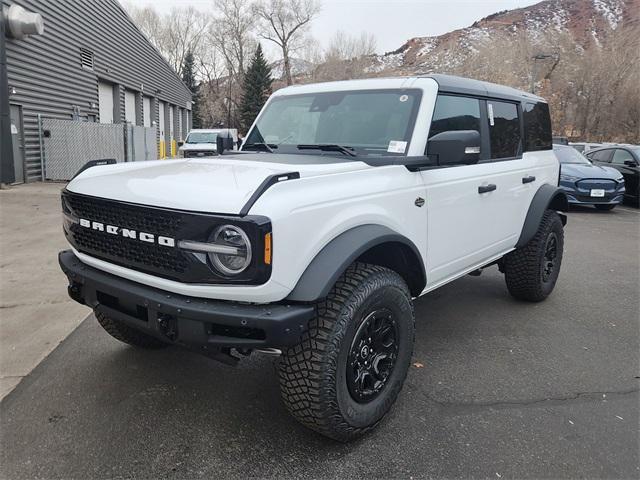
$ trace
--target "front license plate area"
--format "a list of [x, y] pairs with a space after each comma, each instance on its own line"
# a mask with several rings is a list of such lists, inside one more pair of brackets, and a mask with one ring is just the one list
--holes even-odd
[[590, 196], [593, 197], [601, 198], [605, 196], [605, 190], [603, 189], [591, 189]]

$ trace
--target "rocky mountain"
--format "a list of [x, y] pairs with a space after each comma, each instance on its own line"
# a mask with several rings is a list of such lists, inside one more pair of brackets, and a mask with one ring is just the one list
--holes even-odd
[[548, 33], [569, 33], [576, 43], [584, 47], [593, 42], [599, 44], [611, 32], [623, 25], [640, 22], [640, 0], [546, 0], [537, 4], [520, 9], [498, 12], [476, 22], [471, 26], [438, 36], [412, 38], [395, 51], [371, 58], [371, 63], [365, 71], [370, 74], [398, 73], [402, 74], [429, 73], [434, 71], [447, 72], [464, 62], [465, 58], [474, 53], [484, 44], [499, 36], [509, 36], [526, 35], [531, 41]]

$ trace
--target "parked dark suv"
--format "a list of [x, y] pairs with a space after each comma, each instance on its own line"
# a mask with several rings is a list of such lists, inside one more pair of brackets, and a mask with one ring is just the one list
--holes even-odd
[[626, 191], [624, 198], [637, 206], [640, 204], [640, 191], [639, 187], [640, 167], [640, 146], [628, 145], [614, 145], [591, 150], [587, 153], [587, 157], [595, 164], [605, 166], [609, 166], [614, 168], [621, 172], [624, 178]]

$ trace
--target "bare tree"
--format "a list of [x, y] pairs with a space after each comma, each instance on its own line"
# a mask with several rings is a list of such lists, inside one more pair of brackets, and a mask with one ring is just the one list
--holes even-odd
[[302, 41], [311, 21], [320, 11], [320, 5], [317, 0], [260, 0], [254, 4], [254, 12], [260, 20], [260, 26], [259, 35], [263, 38], [276, 44], [280, 49], [282, 53], [285, 80], [288, 86], [293, 83], [291, 71], [291, 53], [302, 46]]
[[238, 81], [242, 81], [247, 64], [255, 49], [257, 43], [253, 34], [254, 20], [252, 8], [250, 0], [214, 0], [217, 13], [208, 30], [208, 43], [216, 48], [225, 59], [230, 74]]
[[209, 23], [209, 17], [191, 7], [185, 8], [173, 8], [169, 14], [159, 15], [152, 7], [138, 8], [131, 4], [125, 5], [133, 20], [149, 40], [160, 52], [178, 74], [182, 74], [182, 68], [186, 54], [190, 50], [197, 59], [201, 49], [203, 37]]
[[325, 52], [325, 60], [333, 59], [344, 60], [348, 60], [357, 59], [361, 57], [375, 54], [376, 48], [376, 40], [373, 35], [363, 32], [358, 36], [352, 36], [339, 29], [333, 36]]

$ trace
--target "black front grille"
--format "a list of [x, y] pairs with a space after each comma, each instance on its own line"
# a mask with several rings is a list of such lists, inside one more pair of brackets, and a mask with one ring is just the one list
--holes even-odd
[[600, 189], [607, 191], [615, 191], [618, 185], [614, 180], [600, 179], [584, 179], [577, 182], [577, 187], [583, 190]]
[[[270, 223], [261, 217], [246, 217], [242, 219], [226, 216], [182, 211], [132, 204], [82, 195], [64, 191], [62, 197], [63, 212], [91, 224], [89, 228], [78, 222], [65, 222], [65, 233], [69, 242], [80, 252], [128, 268], [186, 283], [239, 283], [260, 284], [267, 280], [270, 274], [270, 266], [260, 265], [256, 262], [240, 275], [233, 278], [225, 278], [212, 267], [206, 257], [177, 248], [179, 240], [207, 241], [215, 228], [223, 223], [241, 225], [254, 245], [261, 247], [264, 233], [270, 230]], [[174, 240], [176, 246], [167, 246], [157, 243], [158, 236]], [[138, 235], [142, 233], [154, 235], [154, 242], [143, 242]], [[130, 238], [123, 235], [123, 229], [136, 232], [136, 238]], [[91, 228], [94, 221], [102, 225], [102, 229]], [[117, 229], [109, 234], [107, 226]]]
[[66, 205], [76, 216], [108, 224], [120, 226], [140, 231], [168, 236], [176, 235], [183, 225], [183, 214], [166, 210], [112, 201], [93, 197], [71, 194], [63, 194], [63, 207]]
[[184, 151], [184, 156], [185, 158], [189, 158], [206, 157], [215, 156], [215, 151]]
[[[171, 248], [149, 244], [112, 235], [82, 227], [74, 226], [72, 230], [75, 243], [80, 251], [92, 254], [102, 258], [115, 259], [121, 264], [131, 265], [140, 264], [150, 269], [159, 270], [165, 274], [175, 278], [186, 271], [188, 263], [183, 252], [176, 248]], [[151, 233], [148, 229], [143, 231]]]

